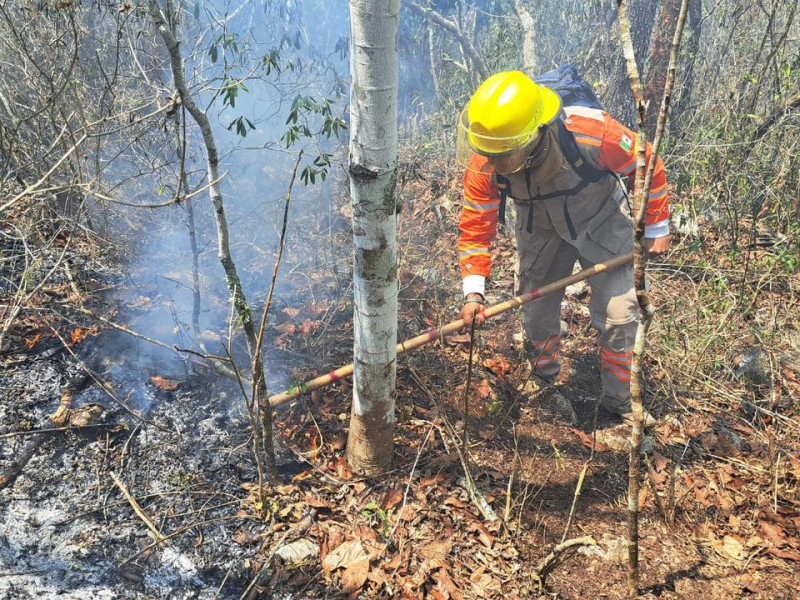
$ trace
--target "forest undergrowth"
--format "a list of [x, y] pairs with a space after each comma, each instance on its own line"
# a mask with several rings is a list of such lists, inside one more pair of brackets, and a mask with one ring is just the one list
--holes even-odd
[[[9, 516], [19, 515], [19, 502], [57, 501], [84, 534], [70, 559], [80, 564], [110, 560], [109, 597], [136, 597], [158, 587], [194, 598], [213, 588], [221, 598], [292, 597], [524, 598], [547, 594], [565, 598], [626, 596], [626, 545], [627, 431], [613, 416], [596, 410], [600, 366], [586, 308], [587, 287], [570, 287], [564, 305], [566, 374], [556, 385], [541, 387], [529, 382], [520, 347], [518, 314], [503, 314], [477, 333], [471, 345], [468, 331], [399, 357], [395, 470], [380, 479], [354, 478], [344, 457], [351, 385], [339, 382], [275, 414], [282, 482], [272, 488], [268, 507], [258, 499], [244, 421], [231, 386], [197, 363], [183, 372], [159, 373], [159, 362], [146, 369], [134, 359], [117, 359], [130, 378], [91, 358], [109, 336], [130, 336], [113, 325], [119, 307], [109, 306], [106, 289], [121, 284], [116, 270], [89, 231], [62, 234], [31, 204], [22, 204], [14, 226], [3, 228], [8, 252], [3, 275], [49, 269], [55, 274], [44, 287], [17, 285], [17, 295], [4, 297], [6, 332], [2, 358], [6, 384], [37, 373], [49, 394], [6, 385], [1, 476], [9, 479], [4, 501]], [[640, 496], [643, 597], [790, 598], [797, 587], [800, 558], [800, 403], [800, 333], [796, 321], [799, 278], [782, 246], [759, 243], [744, 219], [740, 240], [687, 204], [691, 188], [674, 199], [677, 214], [702, 216], [677, 223], [672, 252], [649, 265], [651, 291], [659, 310], [648, 343], [648, 406], [660, 422], [647, 441], [647, 481]], [[399, 192], [404, 202], [400, 228], [400, 339], [455, 319], [460, 308], [455, 253], [460, 180], [444, 163], [429, 164], [403, 163]], [[352, 360], [350, 291], [343, 275], [332, 285], [329, 273], [287, 268], [288, 296], [277, 303], [268, 334], [269, 363], [285, 365], [299, 382]], [[514, 251], [510, 235], [500, 237], [490, 300], [499, 301], [513, 295]], [[9, 245], [27, 218], [42, 247]], [[342, 226], [330, 235], [346, 266], [349, 231]], [[132, 311], [146, 319], [151, 306], [142, 294], [123, 325], [135, 329]], [[171, 580], [163, 571], [182, 560], [196, 567]], [[80, 569], [68, 581], [68, 589], [81, 589]], [[347, 223], [347, 203], [342, 201], [336, 223]], [[47, 421], [61, 404], [69, 418]], [[24, 432], [45, 427], [60, 430], [43, 436]], [[14, 466], [29, 450], [33, 457], [15, 473]], [[21, 306], [12, 324], [8, 307]], [[27, 402], [9, 403], [25, 393]]]

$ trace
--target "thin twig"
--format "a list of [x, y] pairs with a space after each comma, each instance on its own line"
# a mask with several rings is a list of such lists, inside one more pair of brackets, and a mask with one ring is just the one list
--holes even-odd
[[130, 493], [125, 485], [113, 471], [109, 471], [110, 476], [130, 505], [135, 513], [149, 529], [154, 536], [157, 544], [165, 542], [167, 538], [163, 536], [161, 532], [143, 510], [134, 497]]
[[586, 476], [593, 460], [589, 459], [584, 464], [579, 476], [574, 493], [573, 500], [570, 510], [567, 523], [564, 532], [562, 536], [561, 543], [565, 542], [569, 534], [574, 518], [579, 500], [581, 496], [582, 489]]
[[506, 495], [506, 503], [504, 516], [503, 520], [507, 527], [510, 516], [511, 510], [513, 486], [520, 464], [520, 453], [519, 455], [517, 429], [515, 424], [513, 427], [514, 453], [512, 463], [511, 472], [507, 486]]
[[[299, 167], [303, 156], [303, 151], [299, 151], [290, 180], [285, 203], [278, 252], [275, 262], [267, 300], [264, 307], [259, 325], [251, 367], [252, 377], [251, 394], [254, 418], [253, 426], [257, 444], [266, 461], [267, 477], [271, 480], [275, 480], [277, 476], [275, 465], [272, 431], [272, 410], [264, 377], [264, 362], [262, 356], [263, 341], [266, 331], [269, 314], [271, 309], [280, 266], [284, 252], [290, 205]], [[261, 456], [255, 456], [259, 471], [260, 500], [266, 506], [263, 487], [264, 476]]]
[[563, 543], [568, 537], [572, 526], [578, 503], [580, 499], [585, 478], [594, 460], [597, 444], [596, 437], [599, 408], [599, 402], [595, 402], [594, 412], [592, 434], [592, 443], [590, 451], [590, 456], [584, 464], [578, 478], [568, 519], [561, 541]]
[[313, 525], [316, 514], [316, 509], [311, 508], [298, 523], [296, 527], [287, 529], [278, 542], [273, 545], [272, 549], [263, 564], [241, 596], [239, 600], [248, 600], [253, 597], [252, 593], [267, 572], [276, 554], [291, 533], [295, 533], [299, 537]]
[[195, 528], [205, 525], [218, 523], [224, 521], [240, 520], [242, 518], [234, 514], [230, 516], [213, 518], [188, 525], [170, 534], [162, 536], [161, 542], [154, 542], [123, 561], [118, 566], [119, 569], [158, 546], [159, 544], [164, 543]]
[[38, 181], [24, 190], [0, 207], [0, 215], [22, 198], [35, 193], [72, 153], [76, 151], [83, 142], [89, 137], [85, 132], [70, 149], [61, 157], [54, 164]]
[[72, 426], [52, 428], [27, 430], [10, 432], [0, 435], [0, 439], [41, 434], [52, 434], [62, 432], [77, 432], [88, 431], [98, 429], [106, 429], [119, 431], [123, 429], [124, 425], [117, 423], [103, 423], [99, 424], [93, 424], [81, 426]]
[[408, 477], [402, 503], [397, 513], [397, 519], [392, 529], [386, 537], [386, 543], [376, 559], [378, 561], [388, 548], [399, 525], [402, 519], [404, 509], [407, 503], [409, 492], [418, 463], [426, 445], [434, 428], [432, 422], [417, 452], [415, 459]]
[[470, 325], [470, 330], [469, 353], [467, 372], [463, 401], [464, 411], [464, 425], [463, 446], [466, 452], [466, 447], [469, 443], [469, 437], [468, 433], [469, 425], [469, 399], [472, 377], [476, 324], [474, 319], [475, 315], [473, 315], [473, 320]]

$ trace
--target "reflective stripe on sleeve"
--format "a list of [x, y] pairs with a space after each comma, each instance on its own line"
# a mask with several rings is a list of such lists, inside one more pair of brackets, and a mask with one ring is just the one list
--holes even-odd
[[490, 256], [490, 252], [488, 247], [478, 247], [476, 248], [467, 249], [459, 251], [459, 258], [464, 259], [475, 256]]
[[500, 205], [499, 200], [495, 202], [479, 202], [473, 201], [468, 198], [464, 198], [463, 206], [466, 209], [474, 211], [485, 211], [498, 210]]
[[649, 195], [649, 200], [651, 201], [658, 200], [664, 198], [667, 194], [667, 187], [663, 185], [662, 189], [656, 192], [651, 191]]
[[586, 145], [594, 147], [601, 147], [602, 139], [598, 137], [592, 136], [583, 133], [573, 132], [571, 133], [577, 142], [583, 145]]

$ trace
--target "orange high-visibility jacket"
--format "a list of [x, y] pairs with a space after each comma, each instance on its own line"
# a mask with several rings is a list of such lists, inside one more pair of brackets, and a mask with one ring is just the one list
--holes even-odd
[[[458, 246], [462, 277], [478, 275], [484, 277], [490, 276], [492, 263], [491, 248], [496, 236], [500, 198], [496, 180], [486, 158], [475, 154], [466, 171], [464, 181], [464, 199]], [[572, 133], [585, 160], [596, 167], [624, 176], [634, 177], [636, 167], [636, 134], [602, 111], [583, 107], [566, 107], [564, 121], [567, 128]], [[668, 235], [669, 205], [665, 168], [659, 156], [650, 188], [646, 221], [646, 238], [656, 238]], [[596, 184], [590, 184], [582, 194], [591, 194]], [[607, 193], [608, 185], [597, 186], [602, 193]], [[648, 143], [647, 158], [649, 162], [652, 148]], [[532, 176], [535, 181], [538, 173], [534, 170]], [[578, 202], [580, 195], [574, 198]]]

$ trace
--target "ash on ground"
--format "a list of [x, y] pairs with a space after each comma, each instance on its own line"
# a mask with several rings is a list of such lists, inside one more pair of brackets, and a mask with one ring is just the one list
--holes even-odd
[[[96, 428], [49, 434], [42, 443], [42, 434], [7, 435], [27, 429], [53, 427], [47, 418], [57, 410], [63, 392], [80, 372], [78, 359], [53, 346], [36, 354], [0, 357], [5, 363], [0, 374], [0, 476], [7, 475], [21, 456], [39, 444], [17, 478], [0, 493], [0, 599], [239, 598], [253, 576], [258, 547], [241, 541], [262, 538], [268, 526], [251, 508], [255, 473], [242, 401], [226, 381], [190, 376], [175, 380], [176, 390], [162, 391], [142, 369], [130, 370], [127, 381], [115, 382], [114, 395], [133, 408], [147, 409], [145, 422], [139, 421], [119, 406], [92, 380], [73, 396], [73, 409], [92, 403], [103, 405], [103, 417]], [[166, 541], [154, 547], [155, 535], [136, 513], [114, 478], [118, 479]], [[111, 372], [112, 359], [104, 359], [106, 364], [93, 363], [105, 373]]]

